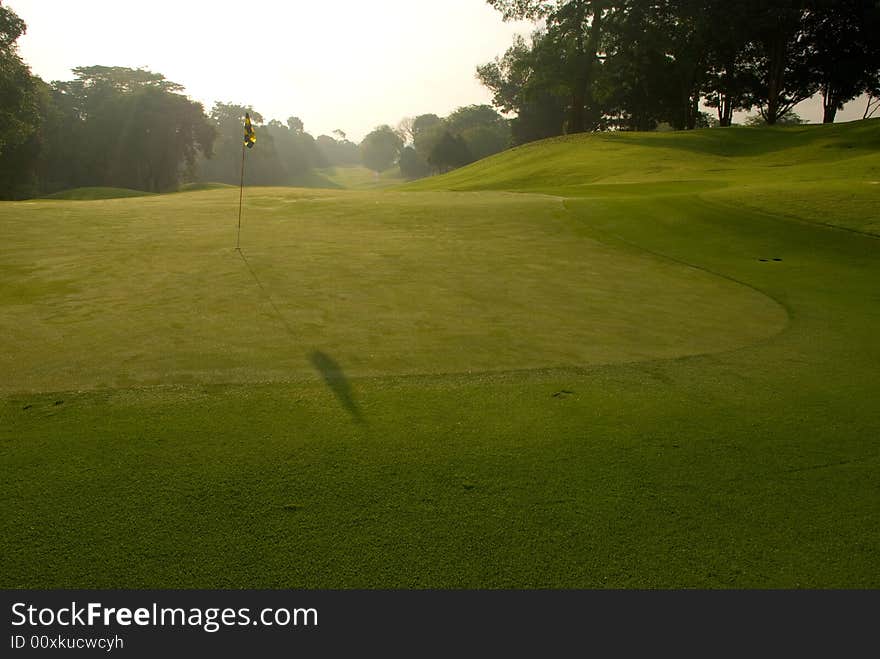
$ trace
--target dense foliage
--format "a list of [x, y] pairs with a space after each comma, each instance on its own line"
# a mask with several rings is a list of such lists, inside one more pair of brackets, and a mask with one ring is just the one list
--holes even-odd
[[664, 122], [677, 129], [691, 129], [702, 125], [700, 104], [717, 109], [719, 125], [729, 127], [735, 110], [756, 110], [767, 124], [776, 124], [800, 102], [819, 92], [825, 100], [825, 121], [831, 123], [846, 102], [877, 89], [880, 68], [880, 4], [875, 0], [515, 0], [486, 0], [507, 19], [532, 19], [541, 21], [529, 43], [519, 37], [504, 55], [478, 68], [477, 76], [493, 92], [495, 107], [516, 114], [511, 130], [517, 143], [558, 134], [607, 129], [649, 130]]

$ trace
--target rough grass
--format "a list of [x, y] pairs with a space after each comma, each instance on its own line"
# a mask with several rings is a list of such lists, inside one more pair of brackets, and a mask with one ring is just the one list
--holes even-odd
[[[880, 244], [858, 220], [880, 159], [864, 145], [876, 144], [880, 122], [838, 126], [572, 138], [537, 144], [416, 186], [422, 193], [249, 190], [241, 261], [232, 250], [235, 218], [224, 191], [72, 204], [33, 202], [0, 205], [2, 307], [5, 389], [0, 406], [0, 474], [6, 502], [0, 513], [0, 582], [7, 587], [151, 587], [876, 588], [880, 543], [880, 343]], [[480, 178], [487, 187], [531, 193], [477, 192]]]

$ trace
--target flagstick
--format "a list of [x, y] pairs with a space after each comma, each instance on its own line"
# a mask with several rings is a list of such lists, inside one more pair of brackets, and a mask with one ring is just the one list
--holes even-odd
[[242, 216], [243, 187], [244, 177], [245, 155], [245, 146], [243, 142], [242, 147], [241, 174], [240, 193], [240, 197], [238, 221], [237, 243], [236, 250], [240, 251], [241, 216]]

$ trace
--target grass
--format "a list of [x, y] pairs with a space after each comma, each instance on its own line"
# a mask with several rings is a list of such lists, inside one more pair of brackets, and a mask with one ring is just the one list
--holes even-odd
[[124, 188], [104, 187], [83, 187], [66, 190], [45, 196], [44, 199], [75, 201], [85, 201], [108, 199], [140, 197], [148, 196], [154, 194], [148, 192]]
[[880, 157], [865, 146], [876, 143], [880, 121], [837, 126], [569, 138], [540, 143], [398, 191], [248, 190], [241, 259], [234, 251], [234, 215], [229, 190], [66, 204], [35, 201], [2, 205], [1, 306], [0, 467], [6, 504], [0, 511], [0, 578], [4, 587], [533, 588], [875, 588], [880, 547], [880, 409], [874, 404], [880, 389], [880, 264], [870, 208]]
[[331, 187], [354, 190], [366, 190], [387, 189], [402, 184], [404, 180], [397, 166], [380, 173], [377, 177], [375, 172], [363, 166], [341, 166], [317, 170], [317, 174], [323, 177], [328, 184], [314, 184], [307, 187]]

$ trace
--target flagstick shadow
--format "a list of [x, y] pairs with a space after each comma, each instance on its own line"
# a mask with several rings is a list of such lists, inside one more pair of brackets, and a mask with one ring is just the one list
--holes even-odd
[[366, 423], [354, 396], [350, 383], [338, 363], [326, 354], [320, 351], [313, 351], [308, 358], [314, 367], [321, 375], [327, 385], [336, 396], [341, 404], [357, 423]]
[[[336, 361], [326, 354], [316, 350], [309, 355], [310, 362], [323, 378], [326, 384], [336, 396], [342, 405], [357, 423], [365, 424], [366, 422], [354, 397], [352, 388], [341, 367]], [[241, 248], [235, 248], [268, 303], [272, 308], [277, 318], [294, 340], [298, 338], [294, 329], [286, 319], [257, 275]]]

